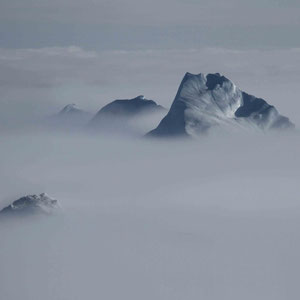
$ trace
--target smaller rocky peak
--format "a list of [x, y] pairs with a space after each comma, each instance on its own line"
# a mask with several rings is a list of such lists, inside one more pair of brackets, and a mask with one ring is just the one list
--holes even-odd
[[2, 214], [17, 214], [22, 213], [20, 214], [33, 213], [44, 213], [49, 214], [53, 212], [60, 207], [60, 206], [57, 200], [52, 198], [48, 195], [46, 193], [42, 193], [38, 195], [36, 194], [24, 196], [15, 201], [11, 204], [3, 208], [0, 212]]

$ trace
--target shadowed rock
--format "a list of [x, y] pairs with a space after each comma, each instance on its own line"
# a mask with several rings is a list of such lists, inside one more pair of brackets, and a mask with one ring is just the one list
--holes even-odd
[[152, 118], [157, 125], [160, 119], [164, 116], [167, 110], [152, 100], [145, 99], [144, 95], [131, 99], [116, 100], [108, 104], [99, 110], [88, 126], [98, 132], [105, 132], [122, 134], [139, 133], [145, 134], [151, 127], [147, 130], [143, 129], [147, 127], [147, 121], [149, 124]]

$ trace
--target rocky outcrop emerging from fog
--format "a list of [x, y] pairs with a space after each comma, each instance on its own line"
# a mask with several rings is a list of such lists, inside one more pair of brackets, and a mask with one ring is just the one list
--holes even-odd
[[51, 214], [61, 207], [60, 206], [57, 200], [53, 199], [46, 194], [47, 193], [43, 193], [39, 195], [29, 195], [22, 197], [11, 204], [0, 211], [1, 214], [21, 214], [42, 213]]
[[91, 120], [92, 116], [92, 114], [81, 109], [77, 108], [76, 104], [68, 104], [60, 111], [55, 115], [50, 118], [50, 124], [54, 127], [70, 129], [73, 129], [84, 126]]
[[181, 83], [176, 96], [168, 113], [161, 121], [157, 128], [148, 133], [147, 136], [160, 137], [195, 136], [226, 131], [230, 132], [243, 130], [250, 131], [257, 131], [282, 130], [294, 128], [294, 124], [290, 122], [288, 118], [281, 115], [274, 106], [270, 105], [264, 100], [248, 94], [242, 91], [231, 81], [218, 73], [205, 75], [201, 73], [197, 75], [186, 73]]
[[[147, 131], [147, 124], [150, 124], [151, 120], [157, 124], [166, 113], [167, 110], [152, 100], [145, 99], [145, 96], [140, 96], [130, 99], [116, 100], [106, 105], [102, 108], [99, 111], [91, 121], [88, 127], [100, 133], [112, 133], [125, 134], [138, 133], [145, 134]], [[149, 129], [151, 129], [151, 125]]]

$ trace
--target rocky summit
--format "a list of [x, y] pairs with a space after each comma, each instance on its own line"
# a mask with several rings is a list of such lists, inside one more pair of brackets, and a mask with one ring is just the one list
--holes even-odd
[[8, 206], [4, 208], [0, 211], [1, 214], [30, 213], [40, 213], [38, 212], [47, 213], [51, 213], [58, 208], [59, 208], [59, 204], [57, 200], [53, 199], [46, 194], [47, 193], [43, 193], [39, 195], [28, 195], [20, 198]]
[[197, 136], [205, 134], [227, 131], [237, 131], [241, 130], [252, 131], [266, 131], [280, 129], [289, 129], [294, 128], [294, 124], [286, 117], [280, 115], [276, 108], [268, 103], [264, 100], [248, 94], [239, 89], [233, 82], [218, 73], [205, 75], [201, 73], [197, 75], [186, 73], [181, 83], [176, 96], [168, 113], [161, 121], [157, 128], [149, 132], [147, 136], [162, 137], [189, 136]]

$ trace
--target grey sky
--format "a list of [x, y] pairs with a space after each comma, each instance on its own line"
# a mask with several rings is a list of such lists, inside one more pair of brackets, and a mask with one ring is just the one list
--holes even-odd
[[126, 0], [102, 1], [90, 0], [38, 0], [2, 0], [0, 6], [0, 47], [26, 48], [33, 47], [78, 45], [93, 49], [123, 49], [184, 48], [208, 46], [253, 48], [262, 47], [295, 47], [300, 46], [300, 41], [297, 37], [300, 27], [300, 5], [298, 0], [255, 0], [251, 1], [241, 0], [213, 0], [209, 1], [199, 0], [152, 0]]

